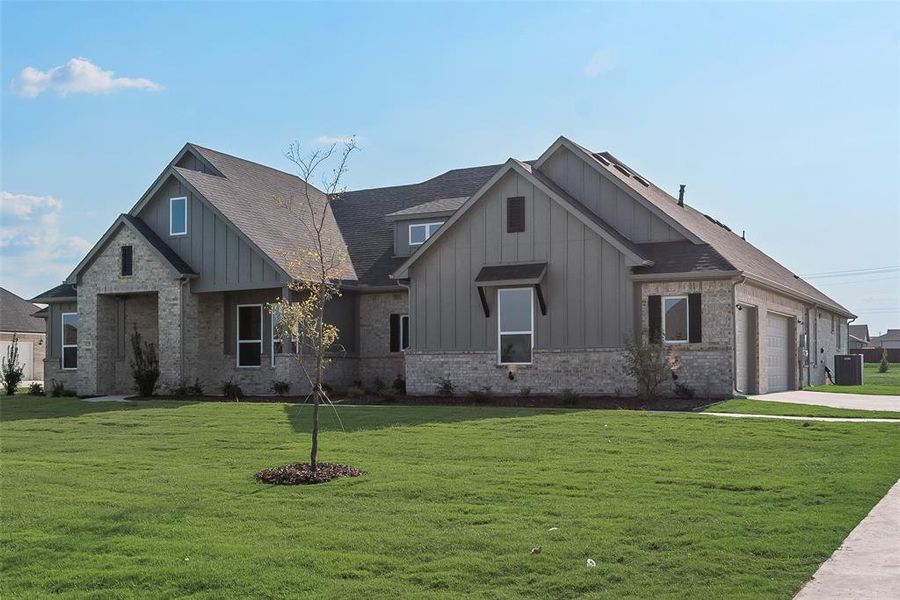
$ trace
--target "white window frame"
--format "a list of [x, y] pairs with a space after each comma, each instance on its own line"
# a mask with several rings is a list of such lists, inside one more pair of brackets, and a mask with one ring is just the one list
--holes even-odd
[[[280, 310], [278, 311], [273, 311], [270, 316], [270, 332], [271, 336], [270, 345], [270, 355], [271, 353], [270, 363], [271, 367], [275, 368], [275, 360], [276, 354], [275, 350], [276, 338], [276, 323], [280, 318]], [[284, 352], [284, 346], [282, 346], [282, 352], [277, 354], [298, 354], [300, 349], [299, 338], [293, 334], [290, 338], [291, 348], [292, 352]], [[283, 337], [281, 340], [283, 345]]]
[[[408, 227], [408, 240], [410, 246], [418, 246], [424, 244], [444, 223], [442, 220], [441, 222], [421, 223], [410, 224]], [[421, 242], [413, 242], [412, 237], [412, 231], [414, 227], [425, 227], [425, 239]]]
[[[508, 288], [498, 288], [496, 297], [497, 303], [497, 364], [502, 366], [511, 365], [529, 365], [533, 364], [534, 335], [534, 289], [531, 287], [512, 287]], [[530, 331], [501, 331], [501, 295], [505, 292], [512, 292], [514, 291], [528, 291], [530, 300]], [[529, 334], [531, 342], [530, 347], [531, 360], [527, 362], [503, 362], [501, 359], [501, 341], [503, 335], [524, 335]]]
[[[169, 236], [183, 236], [188, 234], [188, 200], [186, 196], [180, 197], [171, 197], [169, 200]], [[184, 200], [184, 231], [177, 232], [173, 230], [173, 226], [174, 202], [177, 200]]]
[[[252, 368], [257, 369], [261, 367], [263, 363], [262, 359], [263, 353], [263, 334], [264, 330], [263, 315], [263, 304], [236, 304], [235, 321], [235, 339], [236, 343], [235, 348], [235, 359], [237, 368]], [[250, 339], [240, 340], [240, 326], [239, 317], [241, 308], [250, 308], [255, 307], [259, 309], [260, 313], [260, 318], [259, 339]], [[240, 365], [240, 344], [258, 343], [260, 350], [260, 365]]]
[[409, 325], [409, 314], [400, 314], [399, 319], [399, 347], [401, 352], [405, 352], [408, 348], [408, 345], [404, 347], [403, 342], [404, 337], [404, 333], [407, 332]]
[[[661, 318], [661, 327], [664, 344], [685, 344], [689, 343], [690, 337], [690, 301], [688, 295], [674, 295], [672, 296], [665, 296], [662, 298], [661, 309], [662, 313]], [[686, 338], [682, 340], [669, 340], [666, 334], [666, 301], [671, 299], [676, 300], [684, 299], [685, 303], [686, 318], [685, 329]]]
[[[61, 347], [60, 364], [62, 370], [71, 371], [77, 370], [77, 358], [78, 344], [77, 339], [75, 344], [65, 344], [65, 316], [75, 315], [77, 318], [78, 312], [62, 312], [60, 320], [61, 325], [60, 332], [60, 343]], [[65, 348], [76, 348], [76, 367], [65, 367]], [[77, 327], [76, 329], [76, 337], [77, 335]]]

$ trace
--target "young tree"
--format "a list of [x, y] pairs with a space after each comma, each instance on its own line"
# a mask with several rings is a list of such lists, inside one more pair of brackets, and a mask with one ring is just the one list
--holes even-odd
[[636, 380], [639, 397], [645, 400], [652, 400], [656, 395], [661, 385], [669, 378], [673, 378], [679, 367], [679, 363], [669, 347], [659, 342], [646, 342], [642, 336], [625, 343], [625, 372]]
[[19, 363], [18, 337], [14, 332], [11, 345], [8, 348], [1, 365], [4, 384], [7, 395], [14, 395], [19, 384], [23, 380], [24, 364]]
[[888, 356], [887, 347], [883, 348], [882, 357], [879, 365], [878, 372], [880, 373], [884, 373], [888, 372], [889, 368]]
[[141, 397], [149, 397], [153, 395], [160, 375], [158, 357], [155, 345], [149, 342], [143, 341], [140, 333], [135, 325], [130, 338], [133, 354], [130, 364], [135, 384], [135, 388]]
[[[278, 335], [295, 337], [306, 352], [297, 352], [296, 357], [310, 386], [313, 409], [311, 438], [310, 467], [315, 472], [318, 462], [319, 407], [324, 402], [331, 403], [324, 385], [324, 378], [329, 359], [328, 354], [341, 349], [337, 344], [339, 329], [325, 320], [325, 308], [331, 300], [341, 295], [340, 283], [350, 272], [350, 264], [346, 249], [339, 237], [332, 235], [333, 217], [330, 206], [344, 193], [340, 183], [346, 171], [350, 154], [357, 149], [355, 137], [346, 141], [340, 149], [335, 145], [305, 154], [298, 143], [292, 144], [284, 155], [296, 166], [301, 183], [298, 198], [277, 198], [300, 223], [306, 234], [306, 246], [286, 257], [296, 278], [288, 286], [299, 296], [299, 302], [293, 303], [284, 298], [269, 305], [270, 312], [278, 318]], [[321, 176], [321, 191], [310, 182]]]

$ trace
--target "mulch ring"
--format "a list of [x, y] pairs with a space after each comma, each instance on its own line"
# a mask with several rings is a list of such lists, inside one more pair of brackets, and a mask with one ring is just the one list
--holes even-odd
[[256, 479], [261, 482], [278, 485], [315, 484], [324, 483], [339, 477], [355, 477], [364, 475], [364, 472], [351, 466], [331, 463], [318, 463], [314, 471], [309, 463], [297, 463], [266, 469], [256, 474]]

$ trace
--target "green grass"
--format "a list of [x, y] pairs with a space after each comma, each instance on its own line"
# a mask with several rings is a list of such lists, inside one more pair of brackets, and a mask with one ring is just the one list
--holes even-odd
[[[0, 595], [4, 598], [173, 598], [353, 598], [625, 598], [790, 598], [900, 476], [900, 427], [889, 424], [843, 424], [709, 418], [699, 415], [458, 407], [345, 407], [340, 409], [344, 432], [326, 412], [321, 460], [347, 462], [367, 471], [365, 476], [305, 487], [269, 487], [253, 481], [257, 469], [307, 458], [309, 406], [194, 402], [85, 403], [76, 400], [18, 397], [1, 399], [2, 441], [0, 524]], [[584, 565], [589, 556], [598, 562], [593, 570]], [[540, 545], [544, 552], [532, 556], [529, 548]]]
[[735, 413], [744, 414], [775, 415], [822, 417], [868, 418], [887, 418], [900, 419], [900, 412], [847, 409], [759, 400], [733, 399], [715, 403], [704, 408], [703, 412]]
[[874, 395], [900, 395], [900, 364], [891, 363], [887, 373], [878, 373], [878, 363], [864, 363], [863, 385], [857, 386], [824, 385], [816, 386], [808, 386], [804, 389], [811, 391], [817, 391]]

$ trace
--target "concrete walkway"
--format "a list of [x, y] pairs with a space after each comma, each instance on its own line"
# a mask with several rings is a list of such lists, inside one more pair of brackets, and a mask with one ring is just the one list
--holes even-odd
[[886, 395], [873, 395], [802, 391], [789, 391], [749, 397], [754, 400], [824, 406], [838, 408], [870, 410], [900, 411], [900, 396]]
[[820, 566], [811, 580], [795, 595], [795, 600], [900, 599], [900, 480], [887, 492], [887, 494], [857, 526], [828, 560]]
[[108, 395], [106, 396], [100, 396], [82, 399], [83, 401], [88, 402], [131, 402], [123, 395]]
[[771, 419], [805, 421], [837, 422], [842, 423], [896, 423], [900, 424], [900, 419], [888, 418], [866, 418], [806, 416], [771, 415], [755, 414], [712, 412], [654, 411], [663, 414], [687, 414], [734, 418]]

